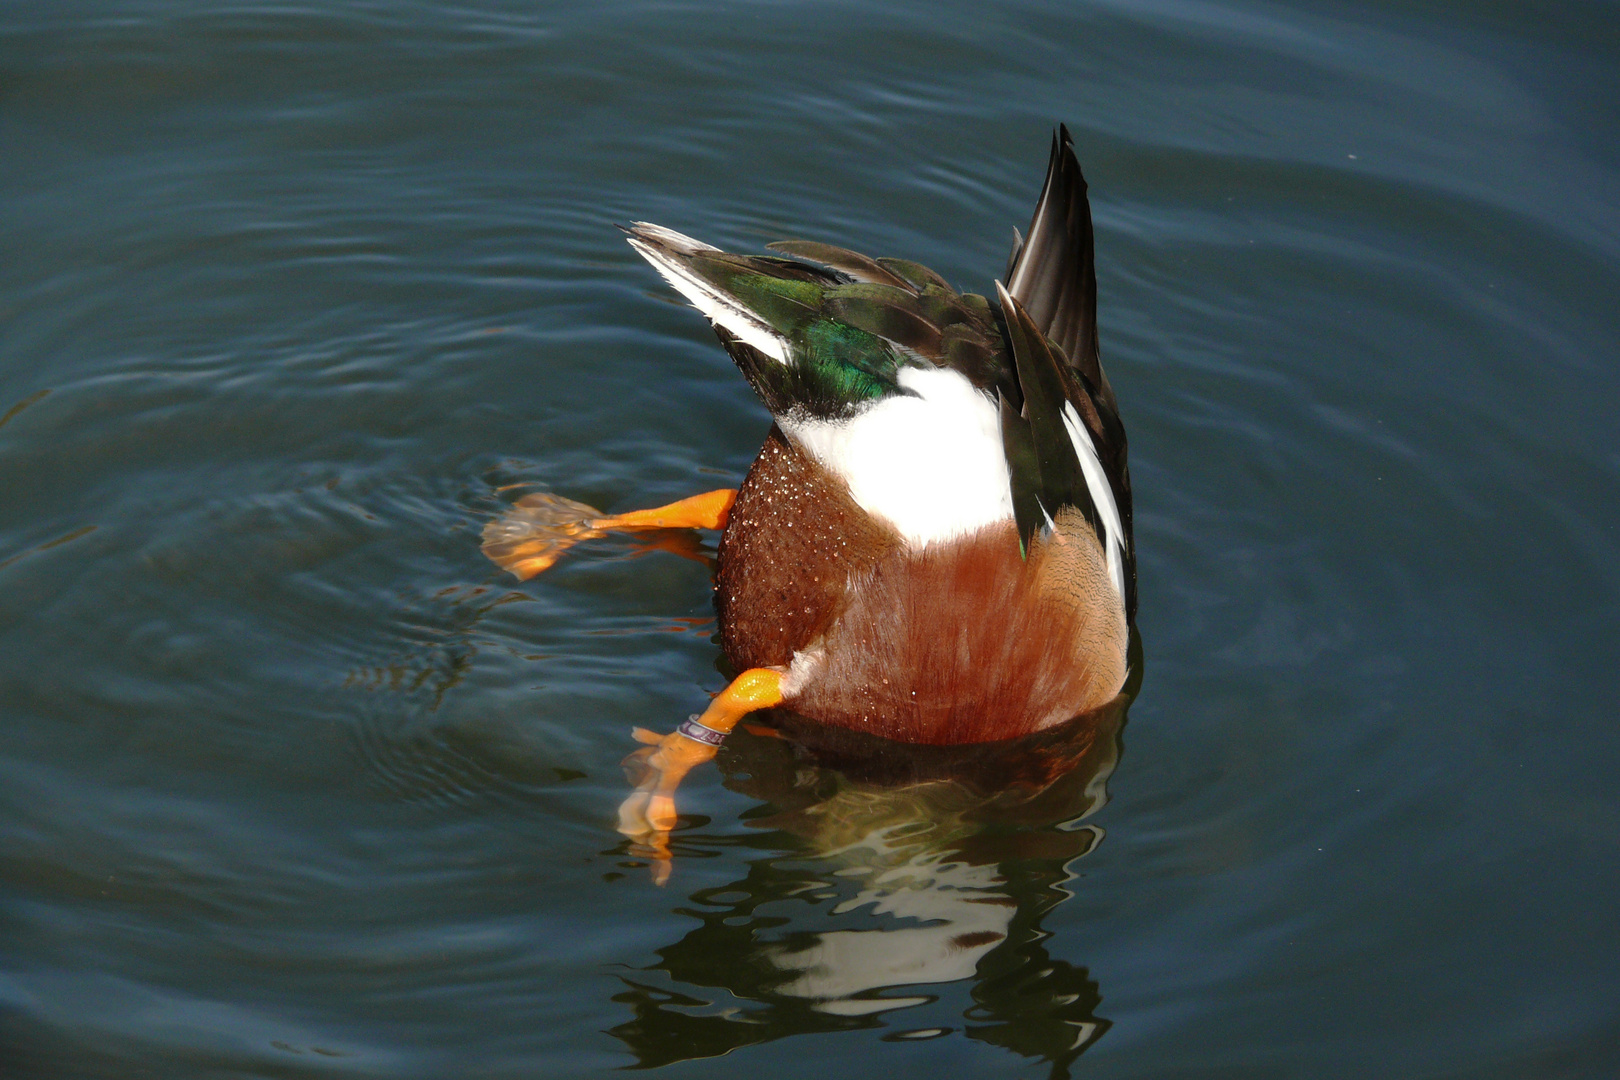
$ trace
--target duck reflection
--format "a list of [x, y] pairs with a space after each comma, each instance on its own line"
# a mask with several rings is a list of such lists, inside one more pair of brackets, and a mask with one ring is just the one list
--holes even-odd
[[[745, 817], [758, 834], [733, 843], [762, 850], [740, 881], [694, 892], [679, 912], [700, 922], [679, 941], [657, 951], [660, 961], [624, 979], [617, 1001], [631, 1008], [632, 1018], [612, 1029], [645, 1068], [705, 1057], [791, 1035], [865, 1028], [886, 1029], [885, 1039], [927, 1039], [958, 1034], [1050, 1062], [1056, 1077], [1109, 1027], [1095, 1012], [1101, 996], [1086, 970], [1049, 956], [1040, 920], [1067, 897], [1068, 864], [1094, 849], [1104, 833], [1084, 820], [1103, 805], [1129, 698], [1123, 695], [1107, 706], [1053, 730], [996, 748], [905, 747], [781, 716], [776, 730], [738, 732], [718, 758], [728, 787], [765, 802]], [[693, 857], [711, 854], [717, 838], [676, 833], [676, 848]], [[944, 988], [970, 979], [971, 1005]]]

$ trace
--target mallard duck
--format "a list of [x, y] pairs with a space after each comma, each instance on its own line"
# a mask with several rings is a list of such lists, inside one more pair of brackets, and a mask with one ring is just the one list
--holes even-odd
[[688, 769], [711, 756], [742, 717], [755, 710], [782, 707], [814, 722], [908, 744], [994, 743], [1047, 729], [1113, 700], [1125, 683], [1136, 587], [1125, 435], [1099, 355], [1092, 225], [1086, 185], [1065, 126], [1054, 135], [1046, 178], [1026, 238], [1019, 236], [993, 298], [958, 291], [924, 265], [807, 241], [770, 243], [771, 255], [730, 254], [664, 227], [638, 222], [626, 230], [630, 246], [704, 315], [775, 421], [740, 488], [710, 492], [655, 509], [611, 516], [554, 495], [530, 495], [486, 530], [485, 552], [522, 578], [544, 570], [568, 545], [610, 529], [719, 528], [716, 599], [722, 648], [738, 675], [704, 710], [665, 736], [637, 728], [642, 782], [621, 808], [621, 830], [661, 850], [675, 819], [673, 794]]

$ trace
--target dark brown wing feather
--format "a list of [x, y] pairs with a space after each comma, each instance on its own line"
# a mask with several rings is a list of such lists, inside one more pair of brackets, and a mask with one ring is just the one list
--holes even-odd
[[814, 241], [788, 240], [767, 244], [768, 248], [796, 257], [813, 261], [837, 270], [858, 281], [887, 285], [910, 290], [910, 285], [903, 279], [892, 273], [870, 257], [847, 249]]

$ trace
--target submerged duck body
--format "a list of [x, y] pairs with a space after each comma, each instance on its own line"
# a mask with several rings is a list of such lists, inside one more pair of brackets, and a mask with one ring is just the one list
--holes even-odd
[[1135, 580], [1125, 436], [1098, 354], [1092, 229], [1085, 184], [1065, 129], [1054, 139], [1048, 176], [1026, 240], [1017, 245], [995, 299], [959, 293], [922, 265], [805, 242], [773, 243], [778, 257], [729, 254], [654, 225], [633, 226], [629, 242], [706, 316], [777, 422], [736, 496], [720, 546], [716, 596], [724, 649], [734, 667], [785, 667], [784, 705], [811, 719], [911, 743], [967, 743], [1016, 737], [1049, 727], [1111, 700], [1123, 686]]
[[741, 487], [652, 510], [611, 517], [552, 496], [534, 496], [486, 531], [485, 552], [523, 578], [550, 565], [567, 544], [610, 528], [722, 527], [715, 591], [723, 648], [741, 674], [698, 721], [667, 737], [639, 731], [652, 774], [628, 816], [658, 833], [673, 822], [673, 783], [749, 710], [779, 705], [815, 722], [915, 744], [963, 744], [1010, 739], [1046, 729], [1113, 700], [1124, 686], [1135, 601], [1135, 565], [1125, 433], [1099, 357], [1092, 225], [1087, 190], [1066, 129], [1060, 129], [1026, 240], [1018, 236], [1004, 277], [990, 297], [958, 292], [926, 266], [805, 241], [772, 243], [773, 255], [731, 254], [663, 227], [639, 222], [627, 230], [630, 245], [705, 316], [776, 422]]

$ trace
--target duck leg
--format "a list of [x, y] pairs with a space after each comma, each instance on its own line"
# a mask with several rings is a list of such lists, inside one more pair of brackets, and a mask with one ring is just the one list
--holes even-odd
[[683, 499], [661, 507], [609, 516], [591, 506], [550, 493], [533, 493], [518, 500], [503, 516], [484, 528], [482, 549], [488, 558], [524, 581], [551, 567], [566, 550], [582, 540], [599, 537], [611, 530], [634, 530], [668, 528], [723, 529], [736, 496], [736, 489], [721, 489]]
[[728, 521], [729, 513], [737, 494], [736, 489], [718, 489], [655, 508], [601, 518], [596, 523], [598, 528], [607, 529], [687, 528], [723, 529]]
[[626, 769], [638, 786], [619, 808], [619, 832], [639, 842], [652, 859], [654, 881], [661, 886], [668, 878], [672, 862], [667, 839], [677, 820], [673, 795], [689, 769], [713, 758], [721, 741], [747, 713], [779, 705], [783, 700], [782, 682], [785, 672], [771, 668], [752, 668], [742, 673], [716, 696], [702, 715], [691, 718], [676, 731], [662, 736], [641, 727], [633, 730], [634, 737], [647, 745], [625, 758]]

